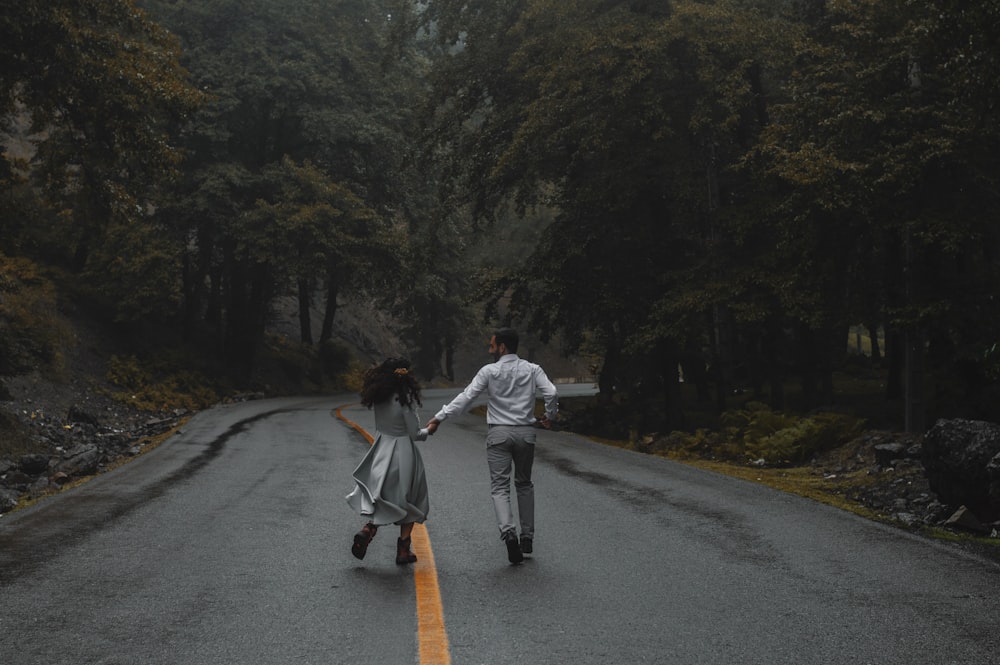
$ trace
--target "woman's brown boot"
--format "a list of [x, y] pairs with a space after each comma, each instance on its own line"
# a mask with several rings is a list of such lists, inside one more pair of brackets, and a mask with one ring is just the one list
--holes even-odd
[[416, 555], [410, 550], [411, 538], [397, 539], [397, 546], [396, 563], [401, 565], [413, 563], [417, 561]]
[[354, 542], [351, 549], [352, 554], [359, 559], [363, 559], [366, 553], [368, 545], [377, 533], [378, 527], [372, 523], [368, 522], [354, 537]]

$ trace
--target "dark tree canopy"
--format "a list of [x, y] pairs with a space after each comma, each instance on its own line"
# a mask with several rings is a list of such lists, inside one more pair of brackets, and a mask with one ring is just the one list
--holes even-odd
[[[252, 384], [256, 359], [279, 307], [294, 302], [303, 346], [328, 345], [339, 303], [352, 298], [394, 314], [421, 376], [454, 375], [453, 359], [462, 334], [482, 318], [505, 322], [599, 360], [601, 395], [639, 429], [685, 428], [691, 390], [681, 391], [679, 367], [700, 405], [725, 410], [737, 388], [781, 408], [791, 381], [801, 388], [798, 406], [809, 410], [835, 402], [834, 374], [845, 365], [847, 330], [860, 325], [885, 346], [873, 349], [872, 364], [884, 363], [887, 403], [904, 399], [906, 426], [919, 429], [922, 415], [996, 416], [1000, 375], [996, 212], [1000, 195], [998, 94], [1000, 14], [997, 4], [944, 0], [350, 0], [143, 0], [143, 11], [127, 0], [24, 0], [0, 11], [0, 115], [5, 122], [0, 177], [8, 203], [0, 211], [0, 251], [11, 257], [0, 293], [36, 293], [32, 260], [57, 264], [79, 279], [79, 286], [118, 320], [168, 328], [212, 354], [241, 383]], [[0, 309], [1, 340], [22, 340], [29, 326]]]

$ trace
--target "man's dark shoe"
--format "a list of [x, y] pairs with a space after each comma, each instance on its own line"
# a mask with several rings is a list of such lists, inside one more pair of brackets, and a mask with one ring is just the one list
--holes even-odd
[[513, 564], [517, 564], [522, 562], [524, 558], [518, 539], [515, 533], [512, 532], [505, 535], [504, 540], [507, 548], [509, 561]]
[[533, 551], [533, 541], [531, 537], [524, 537], [522, 536], [520, 540], [520, 548], [523, 554], [531, 554]]

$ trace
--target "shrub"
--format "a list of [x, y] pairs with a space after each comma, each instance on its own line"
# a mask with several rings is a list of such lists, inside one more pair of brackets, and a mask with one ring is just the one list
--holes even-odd
[[108, 364], [107, 379], [124, 390], [113, 393], [113, 397], [141, 410], [154, 412], [173, 409], [196, 410], [204, 408], [219, 401], [218, 395], [211, 382], [200, 372], [186, 369], [161, 369], [157, 371], [142, 363], [134, 356], [121, 357], [112, 356]]
[[44, 369], [58, 369], [62, 363], [61, 344], [70, 336], [57, 314], [55, 289], [50, 280], [42, 276], [37, 265], [28, 259], [20, 258], [8, 258], [0, 253], [0, 375], [12, 376], [25, 373], [37, 368]]
[[319, 358], [319, 362], [322, 374], [326, 378], [336, 380], [340, 378], [347, 372], [351, 371], [351, 354], [348, 348], [343, 344], [333, 340], [328, 340], [320, 345], [318, 354]]
[[801, 417], [796, 417], [773, 412], [765, 408], [743, 413], [747, 426], [738, 434], [743, 444], [743, 458], [755, 461], [763, 460], [768, 465], [784, 465], [802, 463], [819, 453], [832, 449], [853, 438], [861, 431], [864, 421], [849, 415], [832, 413], [822, 413]]
[[659, 442], [657, 447], [682, 455], [694, 455], [705, 458], [780, 466], [799, 464], [807, 461], [817, 454], [837, 447], [856, 437], [861, 431], [865, 421], [848, 415], [832, 413], [820, 413], [807, 416], [796, 416], [772, 411], [766, 405], [751, 402], [743, 409], [727, 412], [721, 417], [722, 431], [699, 430], [693, 433], [675, 432]]

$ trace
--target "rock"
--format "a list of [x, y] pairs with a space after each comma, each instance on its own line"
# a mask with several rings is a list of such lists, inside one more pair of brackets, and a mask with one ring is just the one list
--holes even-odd
[[873, 449], [877, 463], [883, 467], [894, 466], [893, 461], [905, 457], [907, 448], [906, 446], [900, 443], [884, 443], [875, 445]]
[[934, 500], [926, 506], [923, 520], [925, 524], [930, 525], [939, 523], [943, 520], [948, 508], [943, 504], [938, 501]]
[[96, 415], [75, 404], [68, 409], [67, 420], [72, 423], [85, 424], [96, 427], [100, 427], [100, 421]]
[[[994, 455], [987, 465], [987, 474], [989, 478], [989, 489], [988, 491], [993, 507], [997, 509], [997, 513], [1000, 513], [1000, 453]], [[1000, 517], [995, 513], [991, 517], [991, 519]]]
[[21, 456], [19, 464], [20, 468], [24, 473], [31, 475], [39, 475], [46, 472], [49, 466], [49, 460], [48, 456], [36, 453], [32, 453]]
[[23, 491], [30, 485], [33, 480], [33, 476], [31, 476], [18, 469], [19, 470], [12, 470], [4, 475], [2, 484], [7, 488], [16, 489]]
[[913, 527], [920, 524], [921, 522], [920, 518], [915, 514], [906, 512], [898, 512], [893, 515], [893, 518], [905, 526], [909, 527]]
[[965, 506], [981, 520], [989, 522], [1000, 519], [1000, 460], [996, 460], [1000, 452], [1000, 426], [989, 422], [966, 420], [940, 420], [925, 434], [922, 460], [930, 486], [942, 501], [953, 506]]
[[944, 526], [948, 527], [957, 528], [981, 534], [989, 533], [990, 529], [985, 526], [967, 507], [961, 506], [953, 515], [946, 520]]
[[31, 486], [28, 491], [28, 495], [33, 499], [39, 498], [49, 492], [52, 487], [48, 477], [40, 477]]
[[6, 489], [0, 489], [0, 514], [8, 512], [14, 509], [17, 505], [20, 497], [20, 493], [14, 490]]
[[56, 471], [61, 472], [69, 476], [81, 476], [90, 475], [97, 472], [103, 455], [99, 448], [95, 445], [83, 445], [77, 447], [62, 461], [56, 465]]

